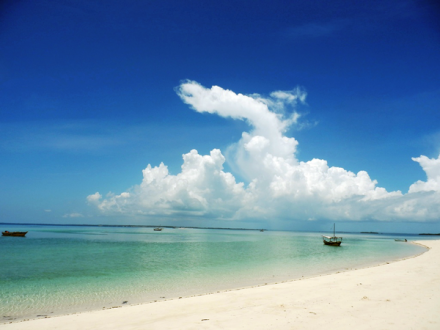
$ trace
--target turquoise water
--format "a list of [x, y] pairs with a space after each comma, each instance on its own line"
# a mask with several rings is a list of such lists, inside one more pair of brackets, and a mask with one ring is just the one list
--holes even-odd
[[20, 226], [12, 227], [0, 226], [1, 230], [30, 230], [26, 238], [0, 237], [0, 320], [4, 321], [34, 318], [38, 315], [51, 315], [119, 306], [126, 300], [130, 304], [156, 301], [254, 285], [259, 285], [371, 265], [421, 253], [425, 249], [414, 245], [394, 242], [394, 236], [345, 234], [343, 244], [340, 248], [324, 246], [319, 233], [185, 229], [165, 229], [161, 232], [154, 232], [152, 228]]

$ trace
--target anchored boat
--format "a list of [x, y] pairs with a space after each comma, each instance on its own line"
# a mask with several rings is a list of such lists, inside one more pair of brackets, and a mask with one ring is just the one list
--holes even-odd
[[342, 237], [336, 237], [335, 234], [335, 223], [334, 225], [334, 229], [333, 236], [322, 236], [323, 238], [323, 242], [325, 245], [336, 246], [340, 246], [342, 242]]
[[25, 232], [13, 232], [6, 231], [2, 232], [2, 235], [5, 236], [10, 236], [21, 237], [25, 237], [26, 233], [27, 235], [27, 231]]

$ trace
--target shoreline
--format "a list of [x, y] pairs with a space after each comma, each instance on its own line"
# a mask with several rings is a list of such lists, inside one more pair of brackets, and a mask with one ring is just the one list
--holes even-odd
[[[265, 284], [207, 293], [183, 298], [172, 298], [161, 301], [129, 305], [45, 318], [38, 318], [27, 321], [18, 321], [2, 324], [8, 329], [32, 329], [36, 327], [47, 329], [61, 328], [66, 329], [106, 329], [114, 326], [119, 329], [137, 329], [140, 324], [156, 327], [161, 329], [205, 327], [213, 327], [214, 319], [218, 323], [214, 327], [239, 328], [252, 321], [258, 320], [252, 327], [261, 329], [274, 328], [289, 328], [296, 322], [307, 320], [300, 328], [311, 329], [315, 326], [326, 326], [320, 321], [334, 319], [325, 317], [317, 323], [308, 319], [313, 315], [326, 314], [326, 310], [332, 310], [335, 304], [341, 304], [341, 300], [352, 305], [338, 310], [351, 315], [349, 319], [353, 319], [353, 309], [361, 300], [371, 305], [372, 299], [366, 295], [353, 299], [353, 289], [364, 291], [369, 286], [364, 284], [371, 281], [382, 287], [385, 295], [389, 291], [389, 296], [405, 295], [406, 285], [400, 286], [393, 290], [389, 287], [401, 282], [408, 283], [406, 277], [411, 277], [410, 284], [414, 283], [424, 285], [424, 291], [435, 292], [432, 298], [440, 296], [440, 287], [426, 287], [426, 282], [431, 282], [440, 276], [440, 266], [435, 265], [440, 255], [440, 240], [424, 240], [409, 243], [421, 245], [428, 250], [418, 255], [356, 269], [341, 270], [336, 272], [289, 280], [273, 284]], [[440, 324], [440, 317], [435, 313], [429, 313], [422, 318], [431, 322], [435, 322], [436, 326], [427, 329], [436, 329]], [[432, 275], [426, 274], [424, 279], [419, 278], [419, 271], [425, 263], [434, 268]], [[411, 312], [411, 302], [419, 298], [423, 300], [423, 290], [419, 291], [408, 299], [406, 309]], [[384, 304], [389, 306], [381, 306], [377, 312], [383, 312], [384, 307], [393, 306], [394, 299], [386, 299], [378, 305]], [[395, 321], [401, 318], [402, 311], [399, 306], [396, 316], [388, 316]], [[440, 306], [440, 298], [436, 298], [432, 302], [436, 311]], [[359, 282], [347, 291], [347, 280]], [[271, 310], [265, 318], [259, 311], [267, 309]], [[319, 314], [312, 310], [309, 315], [303, 313], [308, 309], [321, 310]], [[274, 307], [278, 301], [282, 302], [278, 307], [285, 306], [284, 311]], [[350, 326], [359, 329], [359, 324], [349, 322]], [[313, 296], [316, 301], [310, 305], [309, 296]], [[389, 285], [381, 284], [383, 276]], [[196, 316], [209, 313], [210, 317]], [[363, 314], [363, 310], [359, 310], [354, 314]], [[242, 316], [238, 311], [247, 311]], [[277, 321], [273, 328], [274, 316]], [[403, 273], [413, 274], [404, 277]], [[406, 327], [400, 323], [399, 328]], [[337, 299], [333, 300], [336, 291]], [[338, 320], [338, 326], [342, 320]]]
[[[4, 294], [4, 302], [0, 308], [0, 323], [18, 322], [39, 319], [43, 317], [54, 317], [102, 310], [171, 300], [175, 299], [193, 297], [234, 290], [287, 282], [295, 280], [374, 266], [414, 256], [426, 249], [412, 244], [396, 243], [390, 239], [369, 241], [370, 239], [351, 241], [350, 236], [342, 248], [333, 248], [320, 244], [316, 248], [316, 238], [313, 234], [312, 250], [319, 257], [304, 258], [298, 257], [303, 248], [309, 250], [310, 233], [304, 236], [306, 243], [283, 251], [299, 251], [278, 254], [275, 256], [270, 253], [265, 255], [268, 260], [275, 259], [274, 263], [254, 262], [240, 268], [225, 262], [215, 271], [206, 272], [205, 276], [197, 276], [197, 269], [186, 274], [196, 274], [195, 279], [190, 276], [174, 276], [173, 281], [157, 282], [153, 276], [151, 282], [137, 276], [114, 276], [111, 282], [108, 277], [103, 280], [103, 284], [97, 283], [97, 277], [88, 278], [78, 287], [74, 277], [68, 281], [53, 281], [40, 277], [41, 281], [34, 289], [26, 282], [15, 281], [9, 285], [0, 285]], [[280, 255], [288, 258], [283, 263], [275, 262]], [[182, 258], [178, 258], [170, 265], [178, 265]], [[44, 294], [40, 287], [47, 288], [48, 293]], [[225, 275], [218, 270], [224, 270]], [[281, 237], [287, 236], [283, 232]], [[34, 256], [40, 258], [39, 254]]]
[[276, 278], [269, 277], [255, 281], [250, 280], [234, 282], [219, 286], [201, 289], [191, 289], [169, 295], [167, 294], [158, 295], [140, 296], [126, 296], [117, 300], [113, 297], [104, 302], [83, 304], [82, 306], [78, 306], [63, 308], [56, 308], [46, 307], [46, 309], [33, 310], [32, 312], [18, 316], [0, 316], [0, 324], [6, 324], [24, 322], [48, 318], [60, 317], [70, 315], [74, 315], [118, 308], [151, 304], [181, 299], [185, 299], [233, 291], [249, 289], [303, 280], [361, 269], [375, 267], [416, 257], [428, 251], [428, 247], [422, 244], [409, 242], [406, 244], [417, 245], [424, 249], [422, 252], [416, 254], [404, 256], [388, 256], [389, 259], [385, 258], [378, 260], [361, 263], [356, 263], [349, 266], [345, 265], [339, 265], [330, 269], [323, 269], [311, 272], [303, 271], [299, 274], [292, 276], [283, 276]]

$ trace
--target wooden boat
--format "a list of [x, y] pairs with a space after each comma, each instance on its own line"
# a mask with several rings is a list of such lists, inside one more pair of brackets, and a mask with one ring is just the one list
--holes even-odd
[[323, 242], [325, 245], [336, 246], [340, 246], [342, 242], [342, 237], [336, 237], [335, 234], [335, 223], [334, 225], [334, 229], [333, 236], [322, 236], [323, 238]]
[[400, 242], [407, 242], [407, 239], [395, 239], [395, 241]]
[[154, 231], [162, 231], [162, 228], [156, 227], [158, 228], [154, 228]]
[[6, 231], [2, 232], [2, 235], [5, 236], [10, 236], [21, 237], [25, 237], [26, 233], [27, 235], [27, 231], [25, 232], [13, 232]]

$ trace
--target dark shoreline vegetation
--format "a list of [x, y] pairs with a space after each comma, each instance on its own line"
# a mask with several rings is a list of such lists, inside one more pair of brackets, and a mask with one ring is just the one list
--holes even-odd
[[100, 227], [123, 228], [158, 228], [156, 227], [174, 229], [178, 228], [199, 229], [205, 229], [228, 230], [236, 230], [257, 231], [265, 231], [268, 229], [261, 229], [239, 228], [212, 227], [188, 226], [180, 226], [158, 225], [116, 225], [94, 224], [58, 224], [36, 223], [12, 223], [0, 222], [0, 225], [8, 225], [31, 226], [65, 226], [88, 227]]
[[[182, 226], [160, 225], [118, 225], [96, 224], [59, 224], [37, 223], [22, 223], [0, 222], [0, 225], [15, 226], [43, 226], [66, 227], [97, 227], [120, 228], [158, 228], [156, 227], [174, 229], [180, 228], [195, 229], [218, 230], [227, 230], [250, 231], [269, 231], [268, 229], [258, 228], [244, 228], [222, 227], [213, 227], [191, 226]], [[370, 232], [361, 232], [339, 231], [340, 234], [356, 234], [358, 233], [363, 234], [386, 235], [397, 235], [414, 236], [418, 235], [435, 236], [440, 236], [440, 233], [385, 233], [369, 231]], [[315, 232], [323, 232], [321, 230]], [[276, 229], [271, 231], [277, 231]]]

